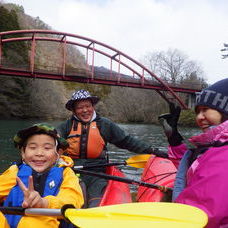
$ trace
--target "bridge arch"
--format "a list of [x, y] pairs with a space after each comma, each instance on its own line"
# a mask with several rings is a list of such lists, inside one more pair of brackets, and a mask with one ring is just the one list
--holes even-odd
[[[177, 94], [179, 92], [193, 94], [199, 90], [188, 88], [183, 88], [171, 85], [169, 85], [140, 63], [126, 54], [104, 43], [85, 37], [79, 35], [49, 30], [14, 30], [14, 31], [0, 32], [0, 75], [10, 75], [26, 77], [49, 79], [99, 84], [103, 84], [117, 86], [123, 86], [148, 89], [153, 89], [164, 99], [168, 102], [172, 100], [180, 104], [185, 110], [187, 106]], [[35, 67], [35, 62], [37, 42], [58, 42], [61, 46], [62, 54], [60, 71], [53, 73], [53, 69], [49, 70], [37, 69]], [[4, 62], [3, 49], [5, 44], [9, 44], [13, 42], [30, 42], [29, 58], [28, 63], [29, 68], [22, 69]], [[73, 72], [68, 72], [66, 67], [67, 65], [66, 59], [67, 55], [67, 45], [72, 45], [85, 51], [85, 55], [86, 67], [83, 69], [77, 69]], [[106, 58], [109, 63], [109, 67], [99, 69], [95, 64], [96, 54]], [[114, 70], [114, 63], [116, 68]]]

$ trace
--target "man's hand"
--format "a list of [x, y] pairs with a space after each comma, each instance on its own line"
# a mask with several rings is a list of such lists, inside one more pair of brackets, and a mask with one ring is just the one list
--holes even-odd
[[152, 154], [158, 157], [167, 158], [168, 158], [168, 153], [163, 151], [161, 151], [157, 148], [153, 148], [151, 147], [147, 149], [143, 152], [147, 154]]
[[166, 134], [168, 141], [171, 146], [176, 146], [181, 144], [183, 139], [183, 138], [180, 134], [177, 129], [177, 126], [181, 110], [181, 108], [173, 103], [169, 103], [169, 105], [170, 113], [160, 115], [158, 118], [159, 121], [162, 126], [163, 126], [164, 132]]
[[24, 200], [22, 204], [22, 207], [25, 208], [44, 208], [48, 206], [48, 203], [46, 199], [42, 198], [38, 192], [34, 190], [33, 180], [32, 176], [29, 176], [29, 181], [28, 188], [27, 188], [18, 176], [16, 179], [18, 184], [22, 191], [23, 191], [24, 195]]

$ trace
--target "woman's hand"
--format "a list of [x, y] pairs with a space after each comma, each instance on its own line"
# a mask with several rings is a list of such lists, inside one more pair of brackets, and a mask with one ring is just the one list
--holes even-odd
[[177, 126], [181, 110], [181, 108], [173, 103], [170, 102], [169, 105], [170, 113], [163, 114], [158, 117], [158, 119], [163, 128], [168, 140], [169, 144], [172, 146], [176, 146], [181, 144], [183, 139], [183, 138], [178, 131]]
[[41, 197], [39, 193], [38, 192], [34, 190], [33, 179], [33, 177], [31, 176], [29, 176], [29, 181], [28, 188], [27, 188], [18, 176], [16, 179], [18, 184], [22, 191], [23, 191], [24, 195], [24, 200], [22, 204], [22, 207], [25, 208], [46, 208], [48, 205], [48, 203], [46, 199]]

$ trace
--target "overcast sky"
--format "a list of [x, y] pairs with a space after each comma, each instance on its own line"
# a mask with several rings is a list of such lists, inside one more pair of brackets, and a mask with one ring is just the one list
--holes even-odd
[[200, 63], [209, 83], [228, 77], [228, 59], [221, 59], [223, 45], [224, 41], [228, 43], [228, 0], [4, 0], [4, 2], [16, 3], [23, 6], [26, 14], [34, 17], [38, 17], [54, 29], [63, 32], [73, 33], [94, 39], [109, 45], [138, 60], [149, 52], [158, 51], [166, 51], [170, 48], [176, 48], [188, 55], [190, 59]]

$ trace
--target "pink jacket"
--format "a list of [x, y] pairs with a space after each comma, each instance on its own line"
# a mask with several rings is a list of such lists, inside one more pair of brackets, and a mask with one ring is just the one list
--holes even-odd
[[[175, 201], [176, 202], [195, 206], [205, 211], [209, 217], [207, 228], [223, 228], [228, 227], [228, 153], [228, 144], [217, 147], [209, 147], [207, 151], [197, 158], [190, 167], [187, 172], [187, 180], [186, 187], [180, 194]], [[224, 143], [228, 142], [228, 121], [227, 121], [213, 128], [208, 131], [197, 136], [194, 136], [188, 140], [196, 146], [203, 145], [217, 141]], [[177, 165], [183, 155], [187, 150], [186, 144], [182, 144], [175, 147], [169, 147], [169, 156], [171, 160], [174, 160]]]

